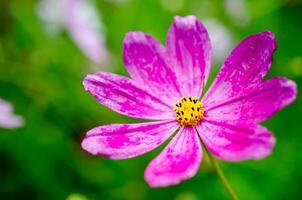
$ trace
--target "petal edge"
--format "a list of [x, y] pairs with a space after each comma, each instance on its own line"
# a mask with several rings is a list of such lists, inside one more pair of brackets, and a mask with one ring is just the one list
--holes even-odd
[[130, 124], [114, 124], [97, 127], [89, 131], [84, 139], [81, 144], [83, 149], [90, 153], [94, 155], [102, 155], [109, 158], [114, 159], [125, 159], [135, 157], [146, 153], [154, 149], [160, 145], [170, 137], [175, 131], [178, 127], [178, 121], [160, 121], [158, 122], [153, 122]]
[[181, 84], [181, 91], [183, 96], [189, 96], [200, 97], [203, 87], [206, 83], [210, 72], [211, 67], [212, 53], [212, 49], [209, 37], [206, 29], [198, 19], [194, 16], [188, 16], [184, 17], [176, 16], [174, 19], [173, 24], [171, 25], [167, 35], [167, 50], [171, 57], [174, 58], [175, 63], [173, 63], [174, 69]]
[[197, 133], [193, 127], [183, 127], [175, 136], [158, 156], [150, 162], [145, 171], [145, 179], [150, 187], [163, 187], [177, 184], [194, 176], [198, 169], [201, 162], [202, 156], [202, 150], [200, 142]]
[[114, 74], [107, 72], [98, 72], [98, 73], [86, 76], [83, 82], [84, 89], [92, 94], [100, 103], [117, 112], [124, 115], [141, 119], [158, 120], [175, 119], [175, 114], [172, 109], [172, 105], [167, 104], [157, 97], [152, 95], [147, 91], [143, 89], [133, 82], [132, 80], [125, 77]]
[[271, 154], [276, 141], [274, 136], [264, 127], [257, 125], [246, 127], [240, 127], [227, 124], [223, 124], [211, 121], [204, 121], [201, 125], [197, 126], [198, 132], [203, 142], [209, 150], [214, 155], [220, 159], [231, 162], [237, 162], [246, 160], [253, 159], [257, 160], [266, 157]]

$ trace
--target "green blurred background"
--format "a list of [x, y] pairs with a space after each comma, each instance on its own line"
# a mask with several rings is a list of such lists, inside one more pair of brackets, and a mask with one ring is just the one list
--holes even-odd
[[[94, 2], [100, 14], [106, 36], [106, 45], [112, 57], [105, 67], [100, 65], [92, 67], [89, 61], [78, 48], [66, 32], [51, 36], [45, 32], [43, 23], [37, 16], [36, 10], [38, 1], [0, 0], [0, 97], [14, 104], [16, 113], [22, 115], [27, 123], [21, 128], [13, 130], [0, 129], [0, 199], [66, 199], [70, 200], [123, 199], [131, 200], [148, 199], [173, 199], [177, 200], [216, 199], [230, 199], [206, 157], [195, 177], [176, 186], [151, 190], [144, 181], [143, 174], [148, 162], [160, 152], [160, 148], [143, 156], [127, 160], [117, 161], [92, 156], [82, 150], [79, 144], [88, 130], [101, 124], [133, 122], [137, 121], [117, 114], [102, 106], [89, 94], [83, 90], [82, 81], [84, 76], [97, 70], [104, 70], [126, 75], [122, 60], [122, 41], [127, 31], [138, 30], [150, 33], [163, 42], [170, 23], [175, 15], [195, 15], [202, 21], [208, 22], [210, 27], [218, 23], [223, 32], [219, 35], [217, 47], [225, 46], [228, 52], [241, 40], [248, 35], [265, 30], [270, 30], [275, 33], [278, 43], [278, 49], [274, 57], [274, 64], [268, 76], [285, 76], [296, 81], [300, 91], [302, 83], [302, 2], [298, 0], [268, 0], [264, 1], [248, 0], [223, 1], [217, 0], [160, 0], [96, 1]], [[299, 93], [297, 100], [290, 106], [285, 108], [264, 124], [274, 133], [277, 139], [277, 144], [271, 157], [258, 161], [249, 161], [238, 163], [219, 162], [228, 179], [240, 198], [246, 200], [283, 199], [302, 199], [301, 189], [302, 185], [302, 133], [301, 129], [302, 111], [302, 99]], [[222, 58], [216, 58], [211, 73], [212, 80], [226, 56], [223, 52]], [[218, 31], [214, 29], [213, 34], [217, 35]]]

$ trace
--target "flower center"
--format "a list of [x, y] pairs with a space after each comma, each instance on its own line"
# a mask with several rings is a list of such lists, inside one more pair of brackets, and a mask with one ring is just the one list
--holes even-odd
[[193, 126], [195, 127], [202, 119], [204, 115], [204, 110], [205, 112], [203, 105], [199, 100], [198, 98], [194, 98], [189, 96], [190, 97], [182, 97], [179, 101], [175, 106], [177, 106], [172, 110], [175, 111], [177, 118], [177, 120], [181, 126]]

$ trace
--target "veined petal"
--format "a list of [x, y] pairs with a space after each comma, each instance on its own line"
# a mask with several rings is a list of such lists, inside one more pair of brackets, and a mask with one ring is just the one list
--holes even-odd
[[134, 124], [114, 124], [101, 126], [93, 129], [88, 132], [82, 143], [82, 148], [92, 154], [97, 155], [102, 155], [108, 157], [112, 159], [124, 159], [138, 156], [146, 153], [154, 149], [160, 145], [165, 141], [176, 131], [179, 126], [177, 121], [161, 121], [159, 122], [138, 123]]
[[132, 80], [125, 77], [110, 73], [106, 72], [100, 72], [95, 74], [86, 76], [83, 84], [86, 90], [92, 94], [100, 103], [121, 114], [133, 117], [144, 119], [175, 119], [175, 114], [172, 109], [172, 105], [167, 104], [159, 98], [152, 95], [147, 91], [141, 88], [136, 84]]
[[142, 32], [128, 32], [123, 42], [123, 55], [124, 63], [131, 78], [142, 87], [147, 89], [157, 96], [159, 96], [167, 102], [172, 105], [178, 101], [181, 96], [179, 89], [179, 85], [175, 73], [166, 62], [167, 57], [165, 48], [155, 39], [150, 35], [146, 34]]
[[182, 17], [176, 16], [173, 23], [170, 28], [167, 37], [167, 50], [172, 58], [173, 56], [175, 61], [173, 64], [174, 69], [181, 84], [181, 91], [183, 96], [193, 96], [198, 97], [201, 95], [203, 86], [207, 81], [210, 72], [212, 53], [210, 41], [208, 34], [205, 28], [197, 18], [193, 16]]
[[294, 101], [297, 92], [296, 85], [294, 82], [282, 77], [277, 77], [264, 82], [251, 88], [251, 87], [242, 90], [241, 93], [231, 98], [224, 98], [218, 94], [217, 101], [222, 102], [219, 104], [209, 105], [205, 105], [206, 111], [205, 119], [210, 120], [221, 122], [226, 122], [229, 124], [238, 125], [242, 125], [255, 124], [265, 120], [269, 118], [285, 106], [289, 104]]
[[273, 53], [276, 49], [276, 42], [274, 36], [271, 32], [264, 32], [250, 36], [242, 41], [232, 52], [226, 60], [211, 86], [205, 95], [202, 100], [204, 104], [214, 106], [226, 101], [235, 97], [242, 96], [247, 88], [252, 88], [261, 83], [264, 77], [269, 70], [272, 62], [272, 57]]
[[145, 171], [145, 179], [151, 187], [160, 187], [178, 184], [182, 181], [190, 178], [195, 175], [198, 169], [201, 162], [202, 156], [202, 150], [200, 142], [197, 134], [193, 127], [183, 127], [171, 141], [165, 149], [150, 163]]
[[273, 148], [275, 143], [275, 139], [273, 135], [265, 128], [259, 125], [252, 125], [245, 127], [241, 127], [213, 121], [204, 121], [196, 127], [201, 138], [203, 142], [209, 150], [217, 157], [223, 160], [228, 161], [240, 161], [250, 159], [260, 159], [267, 156], [271, 154]]

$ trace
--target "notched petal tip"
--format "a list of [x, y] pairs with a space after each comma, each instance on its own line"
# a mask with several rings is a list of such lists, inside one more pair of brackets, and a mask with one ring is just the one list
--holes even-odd
[[81, 144], [81, 148], [89, 153], [93, 155], [97, 155], [98, 154], [97, 150], [93, 148], [93, 146], [89, 140], [88, 139], [86, 135], [85, 137], [82, 141]]
[[259, 144], [254, 146], [255, 147], [249, 147], [254, 150], [252, 154], [250, 154], [250, 158], [246, 158], [242, 160], [237, 160], [235, 157], [235, 160], [230, 160], [230, 162], [238, 162], [251, 159], [252, 160], [260, 160], [269, 156], [273, 153], [274, 148], [276, 144], [276, 139], [272, 132], [265, 127], [259, 125], [255, 128], [257, 133], [255, 136], [255, 141], [259, 142]]
[[[151, 35], [147, 33], [139, 31], [129, 31], [131, 32], [127, 32], [123, 40], [123, 56], [125, 56], [126, 50], [130, 48], [138, 48], [133, 46], [134, 45], [143, 45], [147, 47], [149, 46], [150, 47], [153, 45], [158, 45], [159, 48], [162, 47], [160, 43]], [[131, 49], [134, 50], [136, 49]]]
[[[175, 16], [171, 27], [169, 28], [171, 29], [173, 27], [178, 30], [185, 31], [191, 31], [193, 30], [198, 32], [196, 33], [202, 34], [206, 33], [205, 37], [209, 38], [207, 31], [205, 27], [199, 19], [192, 15], [187, 15], [189, 16], [183, 16], [185, 17], [179, 16]], [[211, 45], [210, 43], [206, 45]], [[207, 40], [209, 40], [208, 38]]]
[[252, 125], [244, 127], [216, 124], [213, 122], [204, 122], [201, 126], [197, 126], [200, 136], [207, 147], [211, 153], [220, 159], [230, 162], [238, 162], [248, 160], [257, 160], [265, 158], [271, 154], [275, 146], [276, 140], [273, 134], [266, 128], [262, 126], [258, 125]]
[[123, 40], [123, 45], [127, 44], [128, 43], [132, 43], [133, 41], [137, 42], [142, 41], [144, 41], [146, 36], [147, 36], [149, 35], [145, 33], [140, 31], [131, 31], [127, 32]]
[[[270, 137], [265, 141], [263, 138], [264, 142], [263, 146], [260, 146], [258, 150], [258, 154], [255, 154], [251, 156], [251, 159], [256, 160], [260, 160], [269, 156], [273, 153], [274, 148], [276, 144], [276, 139], [274, 135], [272, 134], [271, 134], [267, 137]], [[269, 130], [263, 127], [263, 129], [269, 132]], [[237, 162], [236, 160], [235, 162]]]
[[273, 32], [269, 30], [265, 30], [267, 31], [263, 31], [258, 34], [260, 34], [264, 36], [273, 39], [271, 40], [275, 40], [275, 36]]
[[172, 121], [165, 121], [151, 122], [131, 124], [113, 124], [100, 126], [90, 130], [87, 133], [81, 144], [82, 148], [86, 151], [93, 155], [100, 155], [112, 159], [119, 160], [131, 158], [139, 156], [148, 152], [158, 147], [170, 137], [175, 131], [178, 127], [178, 122], [174, 120]]
[[271, 46], [271, 48], [273, 52], [276, 51], [277, 47], [277, 41], [275, 36], [274, 33], [268, 30], [269, 31], [266, 31], [260, 32], [250, 36], [249, 38], [258, 37], [260, 41], [259, 40], [260, 44], [262, 42], [265, 44], [266, 43]]
[[173, 22], [168, 31], [166, 44], [167, 50], [172, 57], [174, 57], [174, 69], [180, 82], [182, 83], [180, 89], [183, 96], [200, 96], [202, 92], [202, 85], [207, 82], [210, 71], [212, 56], [212, 49], [208, 33], [206, 29], [202, 23], [194, 16], [184, 16], [186, 17], [175, 16]]
[[89, 74], [85, 76], [83, 80], [82, 84], [85, 90], [85, 91], [89, 92], [89, 88], [91, 80], [93, 80], [97, 78], [96, 74]]
[[187, 176], [180, 179], [171, 179], [168, 181], [163, 178], [162, 181], [158, 179], [156, 180], [146, 172], [146, 169], [144, 173], [144, 178], [146, 182], [150, 188], [162, 188], [171, 186], [175, 186], [186, 180], [187, 180], [195, 176], [197, 172], [197, 171]]
[[195, 25], [196, 20], [197, 21], [200, 22], [198, 18], [193, 15], [189, 15], [185, 16], [175, 16], [173, 20], [174, 23], [184, 24], [191, 25]]
[[288, 90], [287, 94], [289, 95], [283, 100], [285, 101], [284, 105], [288, 105], [292, 103], [296, 99], [297, 95], [297, 84], [295, 82], [284, 77], [280, 77], [281, 82], [280, 80], [281, 87]]
[[264, 35], [266, 35], [264, 36], [271, 40], [273, 45], [272, 45], [274, 49], [275, 50], [276, 50], [278, 45], [277, 46], [277, 41], [274, 33], [270, 31], [265, 31], [261, 33]]
[[199, 168], [202, 158], [202, 151], [201, 144], [199, 140], [198, 136], [194, 128], [190, 127], [191, 128], [186, 127], [181, 129], [158, 156], [150, 162], [145, 171], [144, 176], [146, 181], [150, 187], [165, 187], [174, 185], [178, 184], [183, 181], [193, 177], [197, 172]]
[[109, 154], [109, 150], [107, 153], [106, 148], [107, 148], [103, 140], [99, 139], [100, 135], [96, 134], [96, 131], [100, 130], [98, 128], [94, 128], [87, 132], [84, 138], [81, 143], [81, 148], [90, 154], [94, 156], [102, 156], [108, 158], [117, 160], [120, 159], [128, 159], [126, 158], [117, 158]]
[[[145, 55], [146, 53], [148, 56], [148, 52], [150, 53], [152, 48], [159, 48], [156, 50], [160, 50], [160, 48], [163, 48], [159, 42], [154, 39], [151, 35], [143, 32], [137, 31], [130, 31], [132, 32], [127, 32], [123, 40], [123, 61], [125, 65], [125, 66], [142, 65], [144, 60], [146, 60]], [[151, 58], [147, 59], [148, 60]], [[130, 75], [131, 77], [131, 72]]]
[[128, 159], [126, 158], [119, 158], [111, 157], [111, 155], [107, 153], [105, 152], [107, 151], [103, 151], [97, 148], [99, 144], [91, 137], [88, 137], [89, 133], [89, 131], [83, 140], [82, 140], [81, 144], [81, 148], [90, 154], [94, 156], [102, 156], [106, 158], [109, 158], [115, 160]]

